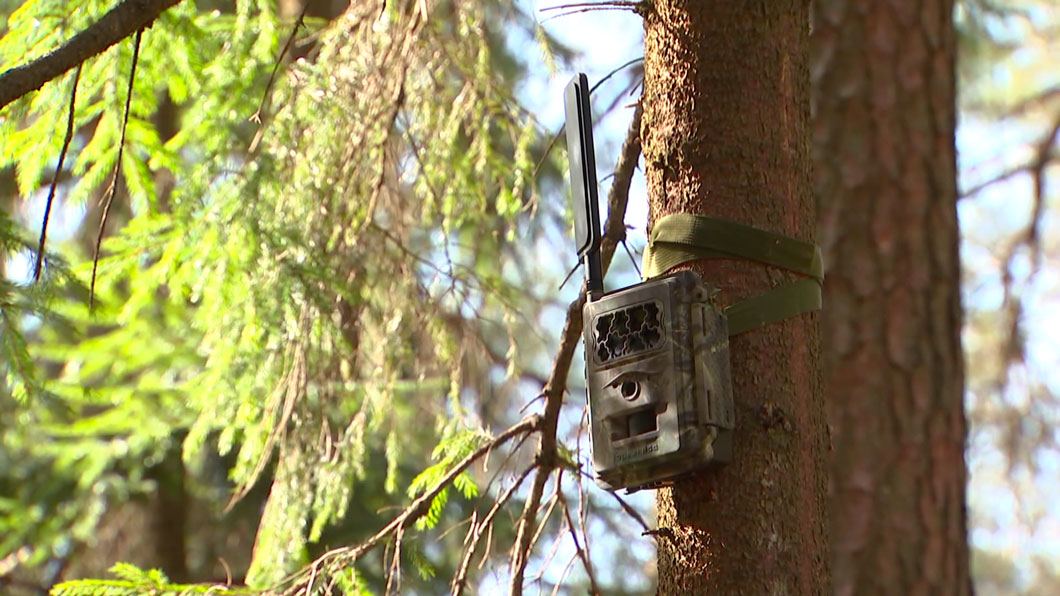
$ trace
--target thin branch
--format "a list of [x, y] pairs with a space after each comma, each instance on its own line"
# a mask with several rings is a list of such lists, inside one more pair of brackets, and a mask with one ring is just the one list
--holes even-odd
[[1005, 254], [1001, 273], [1003, 289], [1002, 310], [1004, 314], [1007, 333], [1004, 350], [1005, 359], [1010, 364], [1023, 361], [1025, 357], [1025, 339], [1021, 329], [1021, 321], [1024, 310], [1022, 300], [1013, 289], [1015, 283], [1014, 264], [1022, 246], [1026, 246], [1030, 253], [1031, 268], [1024, 283], [1029, 283], [1041, 267], [1042, 254], [1040, 233], [1041, 223], [1045, 211], [1046, 171], [1053, 157], [1053, 147], [1060, 135], [1060, 112], [1055, 117], [1050, 129], [1039, 141], [1036, 147], [1035, 158], [1027, 167], [1033, 178], [1033, 202], [1030, 220], [1022, 233], [1011, 242]]
[[134, 85], [139, 52], [144, 29], [140, 29], [136, 33], [134, 40], [132, 60], [118, 150], [117, 157], [111, 181], [105, 195], [103, 210], [101, 216], [94, 254], [89, 300], [90, 310], [94, 304], [94, 289], [96, 280], [101, 244], [112, 203], [117, 191], [122, 164], [123, 153]]
[[[483, 491], [483, 493], [487, 493], [492, 489], [492, 484], [511, 461], [520, 450], [523, 445], [531, 435], [527, 434], [521, 437], [512, 447], [505, 456], [498, 467], [498, 471], [489, 481]], [[483, 458], [483, 464], [484, 470], [487, 463], [489, 459]], [[532, 464], [530, 468], [531, 470], [534, 466]]]
[[1003, 290], [1002, 310], [1005, 314], [1007, 333], [1004, 358], [1010, 363], [1022, 361], [1025, 355], [1024, 340], [1020, 324], [1023, 312], [1022, 300], [1017, 296], [1013, 288], [1015, 281], [1014, 262], [1022, 247], [1026, 246], [1030, 252], [1031, 268], [1027, 281], [1037, 273], [1041, 264], [1041, 249], [1040, 228], [1045, 208], [1046, 170], [1053, 157], [1053, 147], [1060, 133], [1060, 114], [1057, 114], [1048, 132], [1039, 141], [1036, 147], [1035, 158], [1026, 168], [1032, 175], [1034, 187], [1034, 196], [1031, 217], [1023, 232], [1011, 242], [1005, 254], [1001, 271]]
[[1015, 105], [1011, 109], [1004, 117], [1009, 118], [1022, 116], [1032, 109], [1037, 108], [1059, 97], [1060, 97], [1060, 85], [1056, 85], [1043, 90], [1031, 97], [1023, 100]]
[[1005, 170], [990, 178], [961, 191], [958, 198], [963, 199], [969, 198], [989, 187], [1009, 180], [1019, 175], [1027, 173], [1033, 174], [1040, 167], [1048, 166], [1060, 161], [1056, 155], [1052, 154], [1045, 155], [1045, 161], [1041, 162], [1041, 155], [1037, 154], [1034, 158], [1027, 162]]
[[[536, 583], [540, 581], [546, 571], [550, 568], [562, 542], [562, 537], [558, 535], [553, 541], [552, 546], [543, 559], [538, 571], [531, 579], [531, 583]], [[531, 542], [532, 545], [536, 543], [545, 529], [545, 524], [552, 514], [558, 501], [558, 494], [554, 493], [549, 499], [544, 518], [533, 538]], [[561, 535], [565, 529], [563, 526], [566, 522], [562, 519], [559, 534]], [[561, 479], [561, 474], [556, 476]]]
[[486, 529], [492, 527], [493, 520], [502, 507], [514, 494], [533, 470], [535, 466], [531, 465], [524, 470], [520, 475], [496, 501], [482, 521], [469, 529], [469, 536], [460, 565], [452, 583], [452, 592], [454, 596], [461, 596], [466, 586], [468, 572], [475, 553]]
[[961, 191], [958, 198], [963, 199], [973, 196], [985, 189], [996, 184], [1006, 181], [1016, 176], [1031, 170], [1033, 163], [1026, 163], [1003, 171], [996, 175], [986, 180]]
[[635, 108], [632, 120], [615, 168], [614, 181], [608, 193], [608, 216], [604, 226], [601, 253], [602, 266], [606, 272], [610, 264], [618, 243], [625, 241], [626, 231], [625, 218], [631, 181], [641, 153], [641, 142], [640, 135], [642, 112], [642, 105], [638, 102]]
[[997, 119], [1002, 120], [1026, 116], [1029, 112], [1041, 108], [1052, 101], [1060, 97], [1060, 85], [1055, 85], [1038, 90], [1033, 94], [1008, 105], [1001, 105], [988, 101], [970, 103], [967, 107], [974, 112], [984, 112], [988, 114], [997, 114]]
[[640, 6], [644, 3], [640, 1], [620, 0], [611, 0], [613, 1], [590, 2], [583, 2], [549, 6], [539, 9], [543, 12], [580, 8], [587, 8], [591, 10], [599, 8], [627, 9], [631, 10]]
[[[568, 374], [582, 330], [582, 310], [585, 300], [584, 290], [580, 297], [570, 305], [558, 352], [554, 360], [549, 380], [543, 392], [545, 399], [545, 409], [542, 420], [537, 473], [518, 525], [516, 542], [513, 548], [510, 592], [511, 596], [521, 596], [526, 569], [532, 545], [531, 529], [536, 525], [535, 520], [541, 501], [545, 484], [557, 464], [557, 426]], [[617, 244], [624, 239], [626, 230], [624, 221], [631, 178], [641, 151], [640, 130], [642, 108], [638, 102], [616, 166], [614, 182], [608, 196], [609, 209], [601, 249], [601, 262], [604, 272], [609, 267]]]
[[605, 491], [615, 499], [627, 515], [635, 519], [640, 526], [647, 532], [650, 528], [649, 524], [644, 519], [639, 512], [628, 503], [616, 492], [610, 491]]
[[590, 96], [604, 83], [622, 70], [633, 65], [644, 61], [644, 55], [630, 60], [616, 67], [602, 77], [590, 88], [589, 92]]
[[304, 18], [311, 2], [306, 0], [300, 13], [294, 24], [290, 33], [280, 53], [275, 62], [258, 107], [254, 114], [250, 118], [251, 121], [260, 125], [262, 122], [262, 114], [265, 108], [279, 68], [291, 47], [299, 29], [304, 23]]
[[163, 11], [177, 4], [181, 0], [125, 0], [107, 13], [98, 21], [73, 37], [63, 45], [51, 52], [26, 64], [9, 69], [0, 75], [0, 109], [30, 92], [40, 89], [43, 85], [105, 50], [130, 35], [150, 25]]
[[567, 524], [568, 530], [574, 545], [577, 556], [582, 562], [583, 567], [588, 577], [590, 585], [590, 592], [592, 596], [599, 596], [601, 593], [596, 582], [595, 575], [588, 552], [588, 540], [587, 536], [584, 532], [584, 523], [581, 524], [586, 541], [585, 547], [583, 548], [578, 538], [577, 529], [570, 513], [570, 507], [565, 496], [561, 494], [560, 499], [563, 511]]
[[400, 562], [401, 552], [401, 548], [404, 532], [404, 527], [400, 527], [395, 531], [394, 544], [394, 551], [389, 569], [386, 575], [387, 579], [384, 594], [387, 595], [391, 594], [392, 590], [399, 590], [401, 581], [401, 567]]
[[1060, 114], [1056, 114], [1050, 132], [1042, 138], [1037, 147], [1037, 157], [1033, 169], [1034, 191], [1034, 203], [1030, 222], [1026, 231], [1025, 240], [1032, 250], [1032, 266], [1034, 271], [1038, 270], [1041, 261], [1040, 228], [1045, 206], [1046, 176], [1046, 170], [1053, 156], [1053, 147], [1060, 135]]
[[[588, 491], [579, 472], [581, 470], [575, 470], [579, 502], [578, 507], [579, 511], [578, 518], [581, 533], [585, 540], [586, 566], [591, 559], [591, 554], [589, 550], [588, 524], [589, 506], [589, 500]], [[593, 571], [587, 567], [586, 571], [591, 575]]]
[[[561, 494], [562, 468], [560, 472], [556, 477], [557, 479], [555, 489], [552, 495], [548, 500], [543, 514], [536, 530], [531, 538], [529, 550], [532, 551], [534, 547], [544, 533], [555, 509], [558, 503]], [[542, 566], [542, 572], [546, 566]]]
[[50, 187], [42, 220], [41, 229], [34, 272], [34, 282], [40, 281], [46, 246], [46, 236], [51, 210], [59, 179], [74, 131], [76, 95], [82, 68], [79, 64], [74, 75], [71, 89], [66, 131], [55, 172]]
[[632, 265], [637, 273], [638, 277], [643, 277], [643, 275], [638, 264], [637, 260], [634, 256], [627, 242], [622, 240], [622, 245], [625, 251], [629, 258]]
[[[557, 132], [553, 134], [551, 140], [545, 148], [533, 171], [533, 177], [536, 177], [538, 173], [543, 166], [555, 145], [564, 134], [564, 129], [562, 126]], [[602, 83], [609, 79], [623, 69], [639, 62], [643, 62], [644, 57], [643, 56], [630, 60], [617, 67], [608, 73], [593, 85], [590, 89], [589, 93], [590, 97]]]
[[577, 559], [577, 555], [573, 554], [569, 559], [562, 572], [559, 578], [554, 585], [551, 594], [554, 596], [558, 596], [561, 587], [565, 582]]
[[646, 9], [646, 2], [639, 0], [634, 1], [626, 0], [610, 0], [612, 1], [594, 2], [582, 2], [559, 5], [542, 8], [540, 12], [557, 11], [565, 10], [565, 12], [553, 15], [541, 21], [543, 23], [553, 19], [580, 13], [604, 10], [617, 10], [633, 12], [639, 14], [643, 14]]

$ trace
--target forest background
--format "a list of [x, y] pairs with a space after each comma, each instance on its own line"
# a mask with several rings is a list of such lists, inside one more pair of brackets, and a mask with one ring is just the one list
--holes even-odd
[[[143, 33], [138, 50], [130, 37], [80, 69], [70, 146], [60, 164], [75, 77], [73, 71], [0, 111], [0, 191], [2, 403], [0, 458], [0, 585], [29, 594], [75, 577], [100, 577], [117, 561], [164, 570], [173, 581], [275, 583], [338, 546], [361, 544], [467, 455], [522, 418], [521, 409], [543, 390], [575, 283], [555, 290], [575, 261], [570, 238], [559, 95], [571, 72], [583, 70], [601, 84], [594, 96], [601, 184], [609, 186], [637, 97], [640, 20], [632, 11], [541, 11], [547, 5], [491, 3], [336, 6], [322, 1], [299, 19], [300, 5], [259, 3], [180, 2]], [[1050, 2], [967, 0], [954, 13], [960, 36], [960, 179], [970, 484], [968, 493], [976, 586], [980, 594], [1051, 594], [1060, 583], [1060, 511], [1048, 497], [1060, 476], [1056, 363], [1060, 358], [1054, 164], [1060, 119], [1060, 10]], [[462, 474], [405, 536], [364, 554], [353, 573], [333, 572], [351, 587], [447, 592], [462, 571], [480, 592], [506, 582], [505, 549], [514, 539], [529, 450], [517, 442]], [[556, 547], [536, 549], [530, 575], [544, 590], [604, 586], [609, 593], [644, 593], [653, 584], [653, 545], [635, 519], [652, 516], [650, 493], [619, 500], [576, 478], [552, 492], [561, 514], [541, 526]], [[100, 17], [112, 3], [0, 2], [6, 25], [0, 45], [0, 72], [44, 53]], [[578, 373], [559, 423], [570, 463], [586, 463]], [[512, 513], [499, 516], [470, 569], [463, 553], [467, 519], [503, 497]], [[642, 179], [634, 174], [627, 215], [629, 252], [639, 255], [647, 218]], [[609, 288], [632, 283], [637, 273], [620, 247]], [[49, 202], [48, 256], [34, 284], [38, 238]], [[118, 568], [129, 581], [156, 581], [132, 568]], [[105, 211], [98, 272], [92, 267]], [[125, 124], [129, 79], [135, 82]]]

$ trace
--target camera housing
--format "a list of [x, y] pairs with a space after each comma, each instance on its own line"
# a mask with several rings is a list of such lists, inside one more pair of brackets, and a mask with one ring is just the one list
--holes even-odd
[[600, 252], [601, 235], [588, 83], [585, 74], [577, 74], [565, 89], [566, 131], [573, 200], [573, 211], [578, 255], [585, 266], [587, 300], [583, 310], [586, 374], [593, 465], [597, 484], [609, 490], [625, 488], [631, 491], [667, 485], [678, 477], [705, 466], [731, 461], [734, 414], [729, 354], [729, 328], [724, 312], [714, 303], [715, 288], [703, 282], [696, 273], [684, 270], [610, 293], [604, 293]]
[[627, 488], [633, 490], [663, 486], [679, 476], [714, 463], [731, 461], [734, 420], [727, 320], [713, 302], [714, 289], [689, 270], [673, 274], [588, 300], [583, 311], [587, 386], [593, 463], [597, 482], [606, 489]]

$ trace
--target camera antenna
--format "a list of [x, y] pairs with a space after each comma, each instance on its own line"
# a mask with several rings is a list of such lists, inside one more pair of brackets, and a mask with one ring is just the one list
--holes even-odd
[[600, 252], [601, 232], [594, 147], [592, 135], [592, 121], [589, 100], [589, 88], [586, 74], [578, 73], [565, 88], [565, 125], [572, 192], [575, 236], [578, 254], [586, 268], [586, 285], [591, 300], [593, 293], [599, 294], [603, 292], [603, 278]]

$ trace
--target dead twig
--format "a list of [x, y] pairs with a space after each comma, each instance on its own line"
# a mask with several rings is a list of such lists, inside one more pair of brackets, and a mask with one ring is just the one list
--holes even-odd
[[74, 130], [76, 95], [82, 68], [79, 64], [74, 75], [71, 89], [66, 131], [53, 178], [49, 190], [42, 221], [34, 272], [34, 282], [38, 282], [41, 276], [46, 246], [46, 236], [51, 210], [57, 187]]
[[532, 464], [525, 469], [497, 500], [480, 523], [472, 524], [466, 543], [464, 554], [457, 572], [451, 585], [453, 596], [461, 596], [465, 589], [471, 562], [486, 529], [492, 527], [493, 521], [496, 515], [535, 468]]
[[551, 16], [543, 20], [542, 23], [546, 22], [553, 19], [580, 13], [604, 10], [616, 10], [633, 12], [639, 14], [643, 14], [646, 9], [646, 2], [639, 0], [609, 0], [611, 1], [593, 2], [583, 2], [558, 5], [542, 8], [540, 12], [559, 11], [566, 11]]
[[274, 84], [277, 73], [292, 45], [298, 31], [304, 25], [304, 18], [308, 8], [311, 3], [307, 0], [304, 4], [281, 51], [274, 64], [258, 107], [254, 114], [249, 119], [253, 122], [260, 125], [262, 122], [262, 115], [268, 101], [272, 87]]
[[[959, 199], [966, 199], [974, 196], [987, 188], [1007, 181], [1019, 175], [1029, 173], [1033, 174], [1040, 163], [1038, 155], [1029, 161], [1002, 171], [988, 179], [973, 185], [965, 189], [960, 192]], [[1044, 163], [1045, 166], [1051, 165], [1057, 161], [1057, 157], [1052, 155], [1047, 157]]]
[[1022, 233], [1012, 241], [1005, 254], [1001, 271], [1003, 290], [1002, 310], [1005, 314], [1008, 333], [1005, 349], [1006, 360], [1011, 363], [1022, 361], [1024, 356], [1024, 342], [1020, 327], [1023, 310], [1022, 300], [1018, 297], [1014, 288], [1015, 280], [1014, 266], [1021, 247], [1026, 247], [1030, 252], [1031, 267], [1027, 277], [1027, 281], [1034, 277], [1040, 268], [1042, 256], [1040, 230], [1045, 208], [1046, 171], [1053, 158], [1053, 148], [1060, 133], [1060, 113], [1054, 119], [1048, 133], [1041, 138], [1036, 147], [1035, 158], [1028, 168], [1032, 176], [1033, 184], [1033, 202], [1030, 220]]
[[[570, 513], [570, 506], [565, 497], [561, 492], [559, 497], [565, 518], [569, 534], [573, 542], [577, 556], [581, 561], [590, 583], [590, 592], [593, 596], [597, 596], [601, 593], [596, 582], [595, 575], [588, 552], [588, 541], [587, 536], [584, 548], [578, 538], [578, 533], [572, 517]], [[584, 529], [584, 523], [581, 523], [583, 537], [586, 536]]]
[[90, 288], [89, 303], [90, 311], [94, 304], [94, 291], [97, 274], [101, 244], [109, 214], [117, 189], [121, 172], [127, 125], [130, 113], [131, 99], [133, 92], [140, 46], [144, 29], [139, 29], [136, 33], [133, 44], [133, 52], [125, 105], [116, 162], [110, 184], [106, 190], [100, 223], [94, 251], [93, 266]]

